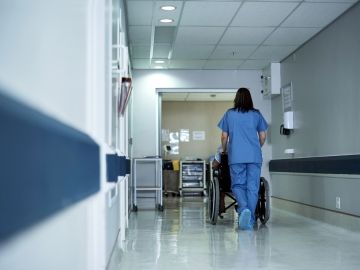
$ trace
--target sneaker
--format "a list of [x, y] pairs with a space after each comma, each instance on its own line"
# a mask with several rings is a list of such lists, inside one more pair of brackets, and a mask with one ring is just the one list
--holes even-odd
[[239, 228], [243, 230], [248, 230], [252, 229], [251, 222], [251, 211], [248, 209], [244, 209], [241, 213], [238, 220], [239, 224]]

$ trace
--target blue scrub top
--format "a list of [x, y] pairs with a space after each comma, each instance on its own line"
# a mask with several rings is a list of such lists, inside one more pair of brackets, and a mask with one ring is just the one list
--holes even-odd
[[229, 109], [218, 123], [218, 127], [223, 131], [227, 133], [229, 137], [228, 148], [229, 165], [239, 163], [262, 163], [262, 156], [258, 133], [267, 129], [268, 125], [260, 112], [256, 110], [251, 110], [247, 112], [242, 112], [235, 109]]

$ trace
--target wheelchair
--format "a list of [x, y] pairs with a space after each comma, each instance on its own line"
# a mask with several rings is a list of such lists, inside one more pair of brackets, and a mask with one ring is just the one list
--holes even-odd
[[[208, 210], [209, 220], [211, 224], [216, 225], [218, 217], [222, 218], [220, 211], [220, 198], [222, 192], [226, 199], [226, 197], [230, 198], [230, 204], [226, 205], [226, 201], [224, 206], [223, 213], [227, 210], [233, 206], [237, 207], [237, 202], [231, 191], [231, 181], [229, 168], [226, 154], [221, 154], [221, 161], [222, 161], [217, 169], [213, 169], [209, 185], [208, 200]], [[259, 196], [257, 205], [255, 213], [256, 220], [259, 219], [264, 226], [268, 220], [270, 216], [270, 207], [269, 188], [269, 184], [267, 180], [263, 177], [260, 178], [259, 192]]]

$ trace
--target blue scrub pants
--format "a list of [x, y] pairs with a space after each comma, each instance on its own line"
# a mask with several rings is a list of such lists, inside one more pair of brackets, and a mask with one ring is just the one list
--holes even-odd
[[260, 181], [261, 167], [261, 163], [239, 163], [230, 165], [230, 171], [232, 187], [232, 192], [235, 197], [237, 201], [238, 207], [238, 213], [240, 214], [244, 209], [248, 208], [251, 212], [251, 222], [254, 223], [255, 221], [255, 213], [256, 207], [258, 200], [258, 194]]

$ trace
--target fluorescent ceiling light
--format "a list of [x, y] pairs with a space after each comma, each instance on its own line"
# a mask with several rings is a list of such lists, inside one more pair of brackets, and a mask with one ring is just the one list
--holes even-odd
[[161, 9], [165, 11], [172, 11], [176, 9], [176, 7], [171, 5], [166, 5], [168, 6], [161, 6]]
[[175, 21], [172, 19], [164, 18], [166, 19], [161, 19], [160, 22], [165, 23], [171, 23]]
[[163, 60], [155, 60], [154, 62], [157, 64], [162, 64], [166, 62]]

